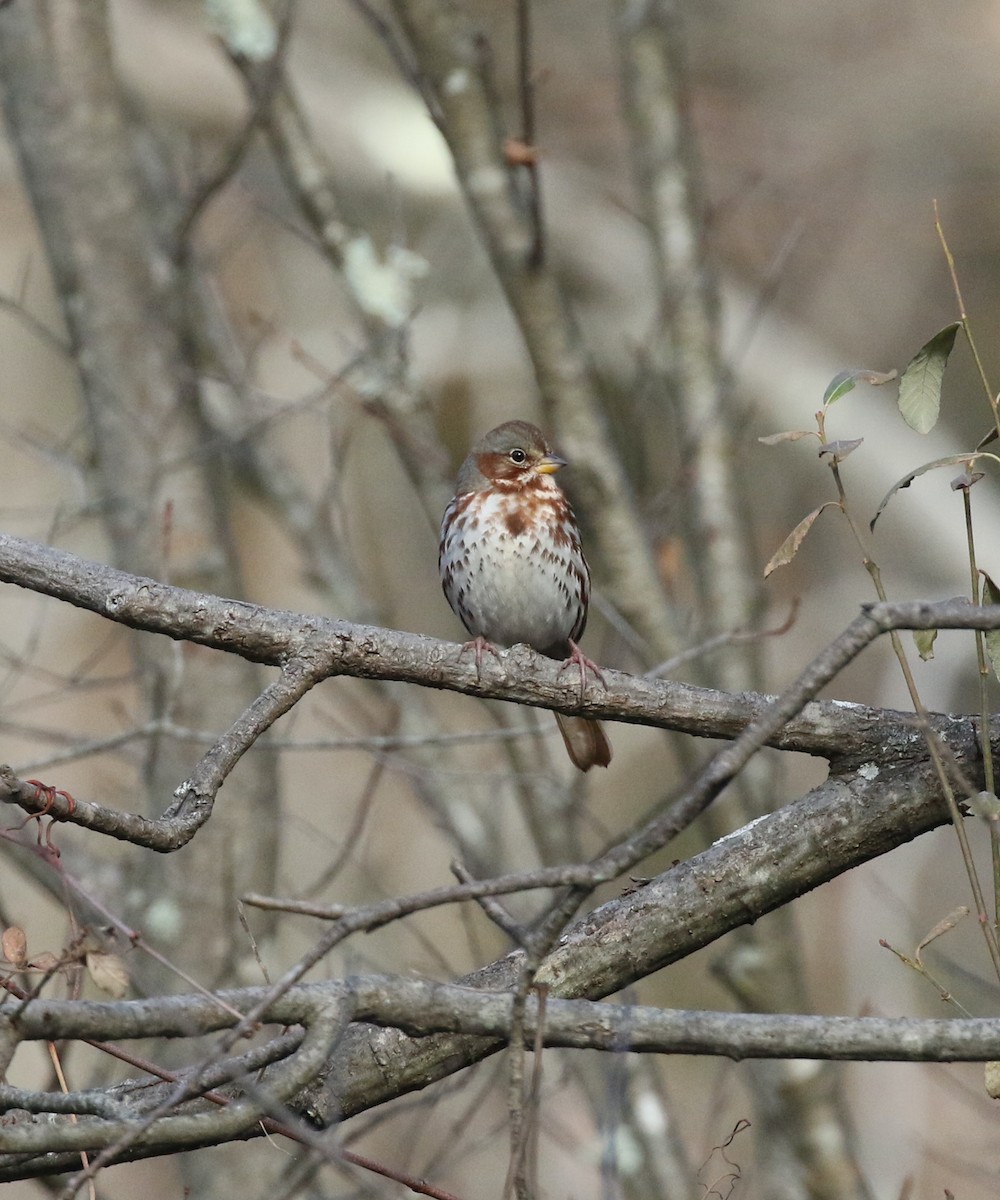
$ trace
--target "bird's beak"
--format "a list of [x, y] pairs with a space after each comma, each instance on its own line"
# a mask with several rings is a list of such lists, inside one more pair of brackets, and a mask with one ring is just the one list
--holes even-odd
[[548, 453], [538, 462], [535, 469], [539, 473], [546, 475], [554, 474], [567, 464], [567, 460], [553, 453]]

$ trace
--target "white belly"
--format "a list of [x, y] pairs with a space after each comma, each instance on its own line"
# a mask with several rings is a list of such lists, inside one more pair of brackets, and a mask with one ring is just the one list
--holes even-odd
[[447, 599], [470, 633], [501, 645], [528, 644], [540, 650], [563, 646], [573, 634], [579, 618], [578, 580], [587, 578], [587, 569], [576, 538], [568, 545], [554, 546], [540, 540], [537, 524], [516, 536], [508, 531], [502, 518], [509, 496], [489, 496], [473, 537], [469, 530], [453, 532], [442, 547], [442, 567], [451, 567], [449, 588], [445, 571]]

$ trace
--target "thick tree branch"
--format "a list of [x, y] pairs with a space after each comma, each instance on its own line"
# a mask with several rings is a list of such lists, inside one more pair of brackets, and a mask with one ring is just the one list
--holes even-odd
[[[593, 684], [581, 704], [578, 684], [548, 660], [521, 646], [485, 659], [480, 673], [469, 656], [460, 657], [453, 642], [334, 619], [278, 610], [167, 585], [0, 532], [0, 580], [59, 599], [133, 628], [211, 647], [257, 662], [280, 667], [294, 657], [309, 661], [319, 677], [339, 675], [414, 683], [468, 694], [709, 737], [732, 738], [775, 698], [751, 693], [735, 695], [606, 670], [607, 690]], [[839, 701], [810, 703], [798, 718], [768, 740], [775, 747], [826, 757], [851, 756], [898, 760], [911, 757], [923, 740], [911, 714]], [[892, 629], [1000, 629], [1000, 607], [973, 607], [962, 601], [914, 602], [863, 605], [862, 614], [816, 661], [824, 684], [880, 635]], [[935, 715], [933, 730], [945, 740], [971, 732], [973, 718]]]
[[[818, 885], [947, 821], [948, 817], [930, 766], [882, 771], [869, 780], [860, 775], [825, 782], [807, 796], [743, 827], [642, 887], [585, 915], [568, 930], [536, 976], [549, 986], [553, 996], [600, 998], [714, 942], [728, 931], [753, 922]], [[361, 1111], [402, 1093], [421, 1087], [493, 1052], [495, 1044], [457, 1036], [411, 1039], [393, 1030], [373, 1033], [351, 1030], [323, 1090], [309, 1102], [310, 1109], [322, 1122]], [[459, 981], [465, 985], [495, 992], [516, 987], [523, 954], [516, 952]]]
[[[211, 646], [255, 661], [283, 665], [283, 680], [269, 688], [205, 757], [193, 776], [176, 790], [177, 803], [159, 820], [119, 813], [22, 783], [8, 773], [3, 781], [6, 799], [34, 813], [49, 813], [164, 852], [185, 844], [209, 817], [219, 786], [252, 739], [316, 682], [336, 674], [405, 681], [552, 708], [736, 740], [713, 759], [671, 809], [647, 822], [606, 858], [603, 879], [611, 878], [655, 851], [693, 820], [764, 744], [834, 756], [842, 769], [868, 760], [881, 765], [924, 759], [923, 734], [908, 716], [835, 703], [810, 706], [816, 714], [798, 731], [793, 724], [813, 695], [880, 634], [894, 628], [961, 627], [990, 628], [1000, 625], [1000, 608], [980, 608], [954, 602], [871, 605], [801, 673], [795, 684], [779, 697], [742, 697], [738, 706], [749, 704], [751, 721], [734, 721], [725, 697], [677, 685], [653, 683], [609, 671], [599, 698], [580, 703], [575, 684], [524, 646], [506, 653], [502, 663], [487, 663], [483, 676], [448, 644], [428, 638], [274, 610], [158, 584], [19, 539], [0, 534], [0, 579], [52, 595], [133, 627]], [[958, 761], [976, 757], [973, 721], [937, 716], [931, 731]], [[537, 678], [509, 678], [507, 663], [516, 668], [532, 664]], [[715, 699], [719, 721], [706, 717], [704, 700]]]

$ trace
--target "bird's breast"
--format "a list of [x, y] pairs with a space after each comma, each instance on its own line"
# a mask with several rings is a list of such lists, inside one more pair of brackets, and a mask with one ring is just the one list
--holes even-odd
[[543, 651], [562, 648], [582, 630], [589, 590], [589, 577], [572, 514], [559, 488], [526, 497], [520, 494], [493, 491], [457, 497], [446, 513], [442, 528], [440, 564], [446, 598], [471, 633], [505, 646], [523, 642]]

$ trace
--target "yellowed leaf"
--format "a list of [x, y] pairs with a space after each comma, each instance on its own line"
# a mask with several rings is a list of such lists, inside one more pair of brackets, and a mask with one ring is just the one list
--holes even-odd
[[938, 635], [938, 630], [934, 629], [914, 630], [911, 634], [921, 660], [926, 661], [933, 659], [934, 655], [933, 647]]

